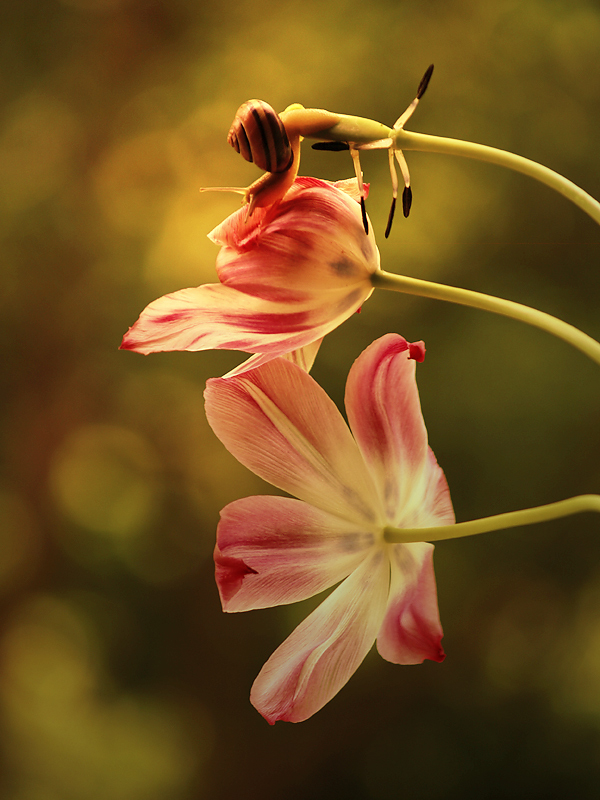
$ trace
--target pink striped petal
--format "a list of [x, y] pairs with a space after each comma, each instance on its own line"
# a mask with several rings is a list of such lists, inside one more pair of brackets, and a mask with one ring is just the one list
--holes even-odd
[[265, 353], [274, 357], [304, 347], [321, 338], [354, 313], [373, 289], [356, 288], [351, 291], [341, 290], [335, 292], [307, 295], [292, 302], [277, 302], [259, 299], [218, 284], [208, 284], [195, 288], [185, 289], [162, 297], [148, 305], [139, 318], [124, 337], [120, 348], [145, 353], [172, 350], [234, 349], [252, 353]]
[[308, 598], [332, 586], [347, 577], [363, 560], [375, 541], [373, 534], [298, 500], [282, 497], [256, 496], [235, 501], [223, 509], [217, 532], [217, 546], [215, 550], [216, 578], [224, 611], [237, 612], [295, 602]]
[[205, 393], [207, 419], [215, 433], [237, 459], [262, 478], [281, 489], [321, 509], [369, 530], [376, 530], [383, 524], [376, 491], [353, 437], [334, 403], [310, 376], [300, 368], [284, 359], [275, 359], [259, 368], [231, 378], [209, 379]]
[[443, 474], [427, 444], [427, 433], [422, 415], [415, 377], [415, 362], [411, 356], [422, 358], [423, 346], [411, 345], [397, 334], [389, 334], [377, 340], [364, 351], [351, 368], [346, 387], [346, 408], [351, 428], [378, 487], [389, 523], [397, 527], [416, 527], [438, 524], [451, 524], [454, 519], [448, 491]]
[[253, 685], [250, 698], [255, 707], [272, 725], [278, 720], [297, 722], [305, 720], [324, 706], [345, 684], [361, 663], [372, 646], [383, 619], [389, 587], [389, 565], [384, 553], [379, 550], [369, 557], [305, 620], [293, 632], [264, 665]]
[[[284, 353], [281, 357], [285, 358], [303, 369], [307, 372], [310, 372], [323, 339], [321, 338], [303, 347], [288, 353]], [[266, 363], [277, 356], [273, 354], [257, 354], [252, 356], [222, 377], [229, 378], [235, 375], [239, 375], [256, 368]]]
[[238, 210], [209, 234], [209, 238], [223, 246], [217, 257], [217, 271], [221, 282], [248, 294], [279, 302], [288, 298], [291, 292], [311, 293], [362, 287], [363, 291], [370, 289], [370, 276], [379, 267], [379, 256], [371, 226], [369, 235], [365, 234], [359, 204], [346, 193], [326, 181], [299, 177], [280, 203], [257, 211], [249, 218], [245, 209]]
[[433, 545], [425, 543], [395, 545], [390, 549], [391, 573], [390, 595], [383, 624], [377, 638], [377, 648], [382, 657], [394, 664], [419, 664], [428, 659], [439, 662], [445, 657], [441, 644], [443, 633], [439, 617], [436, 585], [433, 567]]

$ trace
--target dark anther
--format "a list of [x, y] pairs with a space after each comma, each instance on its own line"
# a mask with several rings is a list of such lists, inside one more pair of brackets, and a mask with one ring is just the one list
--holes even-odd
[[393, 197], [388, 218], [387, 224], [385, 232], [385, 238], [388, 238], [391, 231], [393, 219], [394, 218], [396, 203], [396, 199], [397, 198]]
[[409, 216], [410, 211], [412, 202], [412, 191], [410, 186], [405, 186], [402, 197], [403, 213], [405, 218]]
[[434, 67], [432, 63], [426, 71], [420, 83], [418, 88], [416, 97], [419, 99], [423, 96], [428, 86]]
[[361, 197], [360, 205], [361, 204], [362, 219], [365, 232], [368, 236], [369, 231], [368, 222], [364, 197]]
[[317, 142], [312, 145], [312, 149], [319, 150], [336, 151], [349, 150], [349, 146], [346, 142], [330, 141], [324, 142]]

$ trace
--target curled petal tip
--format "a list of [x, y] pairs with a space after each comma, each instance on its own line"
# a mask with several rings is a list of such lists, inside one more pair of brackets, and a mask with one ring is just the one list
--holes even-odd
[[416, 362], [421, 363], [424, 361], [426, 350], [425, 346], [423, 341], [413, 343], [409, 343], [408, 350], [409, 348], [409, 359], [415, 360]]

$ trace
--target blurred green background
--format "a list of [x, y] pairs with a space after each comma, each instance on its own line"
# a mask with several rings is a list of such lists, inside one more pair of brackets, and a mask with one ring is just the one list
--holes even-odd
[[[241, 496], [272, 491], [228, 456], [205, 423], [202, 396], [205, 381], [240, 363], [240, 353], [174, 353], [143, 356], [117, 350], [122, 335], [148, 302], [169, 291], [214, 280], [216, 248], [205, 235], [239, 205], [236, 195], [199, 195], [198, 186], [249, 184], [259, 173], [227, 146], [225, 136], [238, 105], [255, 96], [281, 110], [292, 101], [392, 122], [411, 100], [426, 66], [436, 63], [431, 85], [408, 128], [491, 144], [543, 162], [600, 197], [600, 8], [595, 0], [471, 0], [280, 2], [207, 0], [22, 0], [2, 5], [0, 188], [3, 457], [0, 488], [0, 796], [12, 800], [338, 800], [597, 797], [600, 784], [600, 527], [593, 515], [437, 545], [436, 569], [447, 660], [397, 668], [372, 652], [344, 690], [316, 716], [302, 724], [269, 726], [248, 703], [249, 687], [265, 660], [314, 603], [226, 617], [220, 610], [211, 557], [220, 507]], [[539, 331], [482, 312], [379, 291], [356, 316], [326, 339], [312, 374], [340, 404], [348, 367], [370, 340], [391, 330], [426, 342], [429, 352], [417, 375], [431, 443], [448, 478], [459, 521], [600, 490], [600, 370], [582, 355]], [[412, 216], [397, 219], [389, 241], [382, 238], [391, 194], [385, 153], [372, 152], [362, 162], [371, 190], [368, 205], [386, 269], [501, 295], [552, 312], [600, 339], [600, 231], [586, 215], [544, 186], [493, 166], [430, 154], [408, 153], [414, 193]], [[353, 174], [347, 153], [317, 153], [305, 147], [300, 172], [335, 180]]]

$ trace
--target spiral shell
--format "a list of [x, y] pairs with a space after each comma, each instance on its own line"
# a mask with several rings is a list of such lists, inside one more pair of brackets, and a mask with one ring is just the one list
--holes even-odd
[[262, 169], [271, 173], [279, 173], [287, 171], [292, 165], [294, 156], [289, 139], [282, 121], [279, 116], [270, 105], [263, 101], [257, 100], [250, 100], [241, 105], [237, 112], [227, 138], [229, 144], [249, 162], [253, 162]]

